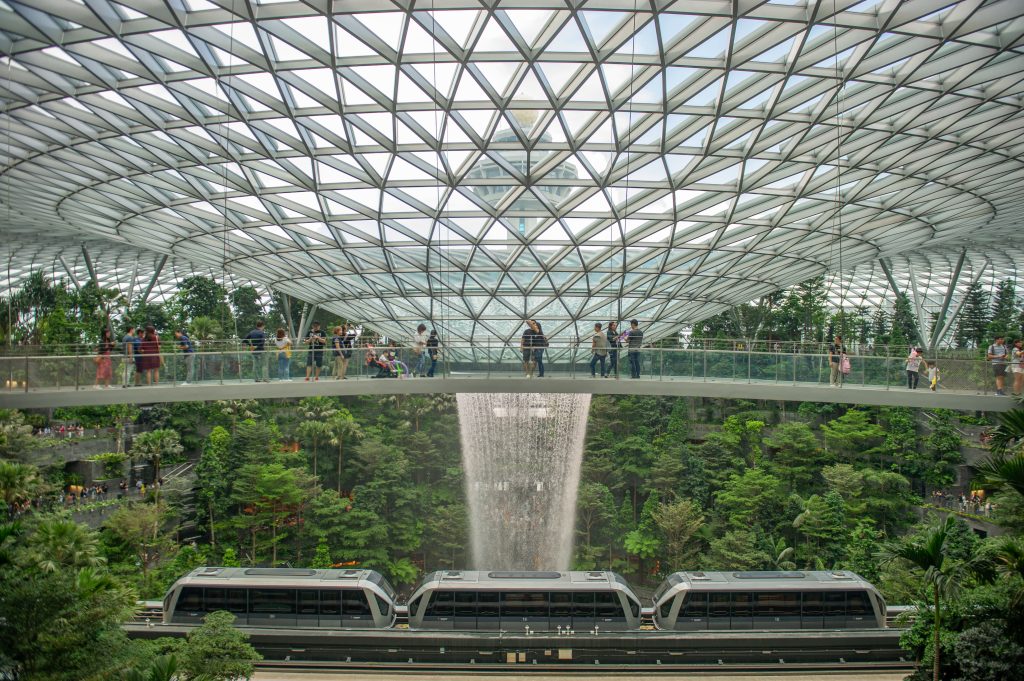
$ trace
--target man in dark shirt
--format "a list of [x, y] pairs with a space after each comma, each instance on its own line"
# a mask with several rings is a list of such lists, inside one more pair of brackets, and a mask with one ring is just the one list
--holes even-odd
[[617, 327], [617, 320], [608, 322], [606, 335], [608, 343], [609, 366], [606, 376], [618, 379], [618, 357], [621, 344]]
[[253, 371], [255, 382], [266, 382], [265, 362], [266, 360], [264, 353], [266, 340], [265, 323], [261, 320], [257, 322], [256, 327], [247, 334], [243, 341], [249, 348], [250, 355], [252, 360]]
[[195, 360], [195, 350], [192, 342], [183, 329], [173, 332], [179, 349], [184, 355], [186, 374], [185, 380], [181, 385], [186, 385], [191, 382], [194, 382]]
[[534, 365], [534, 338], [536, 334], [532, 320], [526, 320], [527, 327], [524, 331], [521, 338], [521, 346], [524, 374], [528, 377], [532, 377]]
[[318, 381], [321, 369], [323, 365], [324, 351], [327, 342], [326, 335], [321, 329], [319, 322], [313, 321], [311, 329], [305, 341], [309, 348], [306, 365], [306, 376], [305, 380], [309, 381], [312, 373], [314, 381]]
[[643, 332], [638, 325], [638, 320], [634, 319], [630, 321], [630, 329], [628, 333], [628, 356], [631, 373], [631, 378], [639, 379], [641, 376], [641, 361], [640, 350], [643, 340]]
[[145, 332], [144, 328], [141, 326], [136, 328], [136, 334], [132, 341], [132, 352], [135, 368], [135, 385], [140, 387], [144, 369], [142, 369], [142, 364], [143, 360], [141, 352], [144, 334]]

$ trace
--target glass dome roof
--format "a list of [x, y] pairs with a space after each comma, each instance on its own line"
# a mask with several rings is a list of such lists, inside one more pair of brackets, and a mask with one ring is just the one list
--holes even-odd
[[965, 247], [974, 259], [1013, 246], [1024, 202], [1024, 6], [1015, 1], [811, 2], [717, 3], [602, 0], [575, 3], [473, 0], [302, 2], [0, 0], [0, 123], [2, 170], [0, 221], [8, 238], [8, 259], [20, 266], [48, 249], [89, 243], [149, 262], [167, 254], [179, 270], [220, 271], [285, 292], [402, 338], [421, 320], [436, 325], [447, 339], [512, 338], [526, 316], [539, 318], [550, 335], [575, 335], [596, 320], [640, 318], [652, 339], [673, 335], [682, 325], [823, 273], [867, 274], [878, 260], [921, 257], [919, 268], [950, 266]]

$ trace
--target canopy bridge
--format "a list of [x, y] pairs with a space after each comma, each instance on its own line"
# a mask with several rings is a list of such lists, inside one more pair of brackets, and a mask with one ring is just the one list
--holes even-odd
[[[619, 350], [617, 372], [606, 378], [590, 376], [590, 349], [577, 344], [544, 349], [544, 375], [535, 367], [531, 378], [525, 375], [521, 348], [504, 345], [443, 347], [436, 360], [433, 377], [413, 376], [419, 357], [411, 348], [393, 348], [395, 359], [386, 366], [368, 361], [384, 349], [353, 348], [345, 381], [332, 378], [334, 358], [329, 350], [322, 355], [323, 368], [319, 380], [304, 381], [311, 356], [308, 350], [295, 350], [286, 366], [279, 364], [278, 351], [236, 350], [194, 353], [191, 359], [179, 352], [147, 356], [155, 364], [159, 356], [159, 383], [136, 386], [136, 363], [131, 357], [45, 356], [0, 357], [0, 408], [38, 408], [135, 403], [369, 395], [460, 393], [474, 392], [627, 394], [941, 408], [965, 411], [1006, 411], [1017, 405], [1013, 398], [997, 395], [994, 372], [988, 363], [977, 360], [944, 359], [936, 362], [941, 376], [934, 392], [923, 373], [916, 389], [908, 388], [905, 360], [891, 357], [854, 356], [840, 386], [833, 385], [828, 355], [790, 352], [664, 348], [645, 348], [640, 351], [640, 378], [631, 378], [627, 349]], [[113, 378], [110, 389], [96, 385], [96, 376], [108, 360]], [[420, 374], [428, 371], [432, 363], [426, 354]], [[1007, 374], [1006, 392], [1012, 388], [1012, 374]]]

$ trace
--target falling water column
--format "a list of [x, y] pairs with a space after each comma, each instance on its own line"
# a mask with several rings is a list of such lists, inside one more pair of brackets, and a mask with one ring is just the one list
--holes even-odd
[[573, 548], [576, 502], [590, 394], [457, 394], [457, 401], [470, 516], [473, 563], [476, 569], [521, 570], [567, 570], [570, 566]]

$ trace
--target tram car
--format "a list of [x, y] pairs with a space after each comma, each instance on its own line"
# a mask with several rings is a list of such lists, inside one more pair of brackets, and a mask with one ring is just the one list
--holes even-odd
[[875, 587], [855, 573], [848, 571], [738, 571], [734, 572], [678, 572], [671, 575], [656, 590], [653, 599], [655, 624], [658, 629], [679, 631], [732, 630], [868, 629], [886, 627], [886, 603]]
[[168, 624], [201, 624], [206, 614], [219, 610], [229, 611], [237, 617], [235, 626], [288, 628], [389, 628], [395, 623], [396, 592], [381, 574], [375, 571], [358, 569], [231, 568], [225, 567], [200, 567], [177, 581], [168, 592], [164, 600], [163, 621]]
[[438, 571], [427, 575], [408, 601], [409, 629], [434, 630], [550, 631], [567, 630], [579, 632], [635, 630], [640, 628], [640, 601], [626, 581], [616, 573], [603, 571], [577, 572], [502, 571]]

